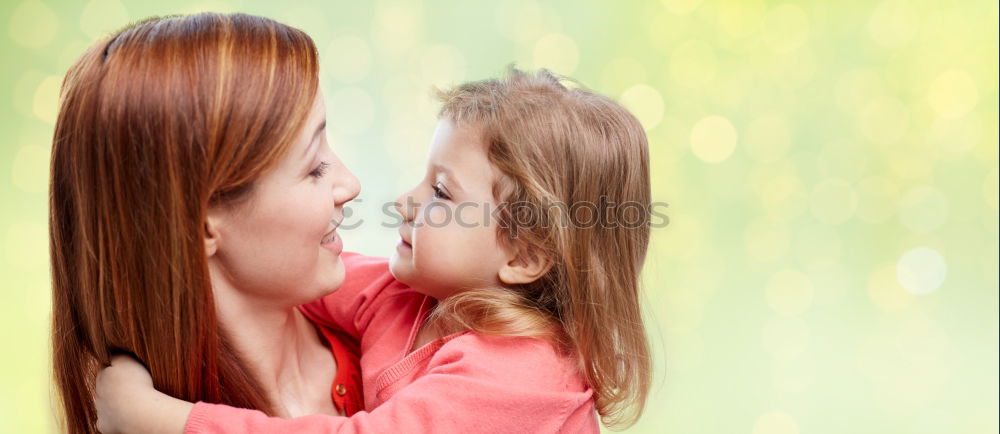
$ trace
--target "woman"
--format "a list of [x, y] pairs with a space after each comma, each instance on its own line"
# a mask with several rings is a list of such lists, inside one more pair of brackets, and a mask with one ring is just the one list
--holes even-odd
[[332, 292], [343, 282], [342, 245], [336, 230], [344, 204], [359, 194], [358, 182], [325, 143], [325, 108], [318, 86], [318, 61], [315, 45], [305, 33], [264, 18], [244, 15], [201, 14], [151, 19], [130, 26], [90, 48], [67, 73], [53, 144], [50, 215], [50, 242], [53, 277], [53, 351], [55, 378], [68, 432], [85, 433], [97, 430], [92, 392], [95, 375], [115, 351], [131, 353], [148, 366], [156, 388], [188, 401], [207, 401], [257, 409], [287, 418], [312, 413], [349, 414], [360, 406], [360, 391], [350, 378], [357, 363], [336, 331], [318, 330], [294, 307]]

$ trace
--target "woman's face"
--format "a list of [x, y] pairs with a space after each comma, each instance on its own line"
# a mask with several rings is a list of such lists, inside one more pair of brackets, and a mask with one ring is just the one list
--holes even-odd
[[235, 205], [215, 207], [209, 210], [209, 234], [206, 245], [213, 286], [217, 299], [234, 293], [271, 306], [288, 307], [314, 300], [337, 289], [343, 283], [345, 272], [340, 257], [343, 246], [336, 229], [343, 218], [343, 206], [359, 194], [359, 182], [333, 152], [327, 143], [325, 102], [321, 93], [317, 92], [317, 97], [303, 130], [279, 164], [255, 182], [249, 198]]

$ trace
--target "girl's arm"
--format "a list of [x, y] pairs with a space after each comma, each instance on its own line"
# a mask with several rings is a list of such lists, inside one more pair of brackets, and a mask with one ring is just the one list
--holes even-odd
[[145, 367], [133, 358], [125, 355], [116, 355], [111, 358], [111, 366], [101, 370], [96, 379], [95, 396], [95, 407], [97, 411], [97, 429], [104, 434], [127, 433], [178, 434], [183, 432], [186, 419], [195, 405], [172, 397], [154, 389], [152, 379]]
[[[168, 427], [175, 433], [220, 433], [259, 432], [337, 433], [342, 434], [392, 432], [556, 432], [560, 430], [598, 432], [590, 391], [566, 379], [573, 377], [551, 363], [552, 358], [537, 357], [537, 348], [523, 346], [505, 354], [456, 353], [434, 355], [443, 362], [431, 368], [427, 374], [397, 392], [387, 401], [370, 412], [359, 412], [349, 418], [324, 415], [313, 415], [290, 419], [270, 417], [259, 411], [205, 403], [178, 405], [136, 405], [128, 399], [109, 399], [110, 404], [99, 408], [99, 417], [119, 424], [112, 432], [154, 432], [163, 427]], [[134, 399], [155, 399], [162, 403], [169, 398], [152, 389], [151, 383], [116, 378], [105, 391], [112, 397], [130, 396]], [[113, 365], [100, 379], [106, 381], [117, 374]]]
[[407, 289], [405, 285], [394, 279], [389, 271], [387, 258], [365, 256], [354, 253], [343, 253], [342, 258], [346, 273], [345, 281], [335, 292], [312, 302], [299, 306], [300, 310], [311, 320], [316, 323], [341, 330], [359, 339], [378, 310], [379, 300], [394, 292]]

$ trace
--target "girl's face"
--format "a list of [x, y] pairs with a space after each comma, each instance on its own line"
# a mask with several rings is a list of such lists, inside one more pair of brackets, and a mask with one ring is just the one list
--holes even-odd
[[438, 124], [432, 139], [426, 176], [418, 185], [398, 198], [396, 208], [404, 220], [399, 230], [401, 239], [390, 261], [391, 272], [398, 279], [418, 291], [441, 300], [464, 289], [481, 288], [499, 285], [498, 271], [507, 261], [507, 255], [497, 240], [497, 223], [489, 216], [497, 207], [491, 191], [495, 176], [478, 129], [442, 119]]
[[256, 182], [248, 200], [239, 204], [209, 209], [209, 234], [206, 244], [213, 286], [217, 299], [235, 293], [275, 306], [288, 307], [311, 301], [331, 292], [342, 284], [345, 272], [340, 257], [343, 246], [336, 230], [343, 218], [343, 206], [359, 194], [359, 182], [328, 146], [325, 129], [326, 121], [325, 102], [320, 92], [317, 97], [304, 128], [281, 162]]

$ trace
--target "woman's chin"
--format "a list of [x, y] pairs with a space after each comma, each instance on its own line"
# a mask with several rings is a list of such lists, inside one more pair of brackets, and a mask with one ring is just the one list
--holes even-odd
[[320, 296], [324, 296], [334, 292], [344, 283], [346, 276], [346, 271], [343, 263], [340, 257], [338, 255], [335, 263], [327, 266], [318, 280], [319, 280], [319, 287], [322, 288], [324, 293]]

